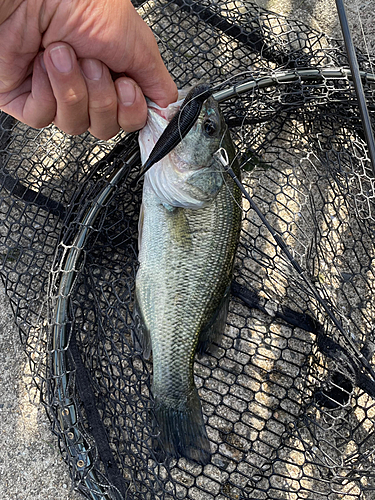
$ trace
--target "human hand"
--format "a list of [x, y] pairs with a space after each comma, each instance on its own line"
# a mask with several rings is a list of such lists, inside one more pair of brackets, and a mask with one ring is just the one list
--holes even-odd
[[[144, 95], [164, 107], [177, 98], [177, 89], [163, 63], [156, 43], [151, 31], [137, 13], [129, 0], [59, 0], [21, 0], [20, 4], [0, 25], [0, 108], [28, 125], [38, 128], [53, 122], [62, 130], [71, 134], [79, 134], [89, 129], [92, 134], [101, 139], [108, 139], [117, 133], [120, 127], [127, 131], [136, 130], [144, 125], [148, 113]], [[118, 74], [126, 74], [113, 81], [109, 69]], [[0, 23], [3, 4], [7, 5], [7, 0], [0, 1]]]

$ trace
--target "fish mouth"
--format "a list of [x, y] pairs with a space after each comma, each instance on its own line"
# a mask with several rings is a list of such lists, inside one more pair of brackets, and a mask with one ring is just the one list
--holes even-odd
[[183, 101], [183, 99], [179, 98], [179, 100], [165, 108], [162, 108], [154, 104], [153, 106], [148, 108], [148, 112], [154, 113], [167, 122], [166, 125], [170, 122], [173, 117], [177, 114], [180, 108]]

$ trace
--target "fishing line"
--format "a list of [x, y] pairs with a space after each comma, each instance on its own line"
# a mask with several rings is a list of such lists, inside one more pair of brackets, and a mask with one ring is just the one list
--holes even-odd
[[[228, 182], [225, 176], [222, 168], [221, 167], [219, 171], [220, 173], [226, 188], [229, 192], [235, 204], [240, 208], [240, 209], [242, 213], [243, 208], [241, 204], [237, 201], [233, 193], [228, 184]], [[225, 135], [228, 131], [229, 134], [229, 129], [227, 125], [225, 125], [225, 129], [220, 141], [220, 146], [218, 150], [219, 151], [222, 149], [226, 152], [225, 148], [222, 147], [222, 145]], [[239, 155], [239, 153], [237, 153], [234, 157], [232, 161], [230, 166], [232, 167], [232, 166], [236, 160]], [[216, 153], [214, 153], [213, 156], [214, 158]]]
[[[224, 173], [221, 168], [220, 171], [220, 172], [224, 182], [226, 188], [229, 192], [234, 202], [242, 212], [243, 208], [240, 203], [236, 200], [228, 184], [228, 182], [226, 178], [225, 177]], [[236, 156], [232, 161], [231, 165], [233, 165], [233, 164], [236, 159]]]
[[232, 178], [246, 198], [250, 205], [250, 206], [256, 213], [262, 222], [269, 231], [279, 247], [280, 247], [293, 267], [308, 287], [314, 297], [323, 308], [334, 324], [339, 331], [347, 341], [364, 367], [367, 369], [375, 381], [375, 372], [368, 361], [359, 350], [349, 335], [345, 331], [340, 323], [332, 312], [331, 309], [326, 300], [321, 297], [306, 275], [306, 273], [294, 258], [287, 245], [282, 238], [271, 225], [266, 218], [257, 205], [250, 196], [230, 166], [227, 152], [223, 147], [213, 154], [221, 163], [225, 169]]

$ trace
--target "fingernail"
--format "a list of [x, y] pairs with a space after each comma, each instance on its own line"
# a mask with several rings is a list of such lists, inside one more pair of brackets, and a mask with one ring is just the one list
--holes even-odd
[[136, 88], [134, 84], [128, 81], [124, 80], [123, 81], [119, 81], [117, 87], [118, 87], [119, 95], [121, 103], [125, 106], [130, 106], [135, 103], [134, 102], [136, 97]]
[[46, 69], [44, 61], [44, 52], [43, 52], [38, 56], [40, 57], [39, 61], [40, 59], [40, 64], [42, 68], [45, 73], [47, 72]]
[[50, 52], [50, 56], [53, 64], [57, 70], [62, 73], [67, 73], [71, 71], [73, 67], [73, 62], [71, 54], [70, 49], [65, 46], [59, 46], [54, 48]]
[[93, 59], [83, 59], [80, 63], [83, 72], [88, 79], [93, 80], [98, 80], [102, 77], [103, 69], [102, 63], [100, 61]]

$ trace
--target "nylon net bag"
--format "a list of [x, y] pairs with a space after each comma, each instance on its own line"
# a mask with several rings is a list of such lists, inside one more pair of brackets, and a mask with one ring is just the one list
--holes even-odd
[[[152, 446], [155, 433], [149, 422], [153, 412], [152, 366], [134, 346], [133, 292], [137, 265], [137, 228], [142, 186], [129, 187], [141, 167], [136, 134], [120, 135], [110, 142], [98, 141], [88, 134], [71, 138], [51, 126], [38, 132], [1, 113], [0, 144], [1, 275], [17, 321], [30, 365], [30, 393], [41, 398], [75, 485], [86, 499], [115, 499], [257, 499], [372, 499], [375, 493], [374, 450], [375, 383], [373, 367], [375, 310], [374, 305], [374, 180], [343, 45], [300, 23], [266, 11], [248, 1], [156, 0], [137, 7], [156, 35], [162, 55], [179, 89], [204, 80], [215, 88], [242, 167], [242, 182], [250, 199], [244, 197], [242, 229], [236, 260], [227, 328], [214, 353], [195, 360], [194, 372], [213, 456], [206, 467], [183, 458], [157, 461]], [[368, 57], [357, 53], [371, 119], [375, 117], [375, 80]]]

